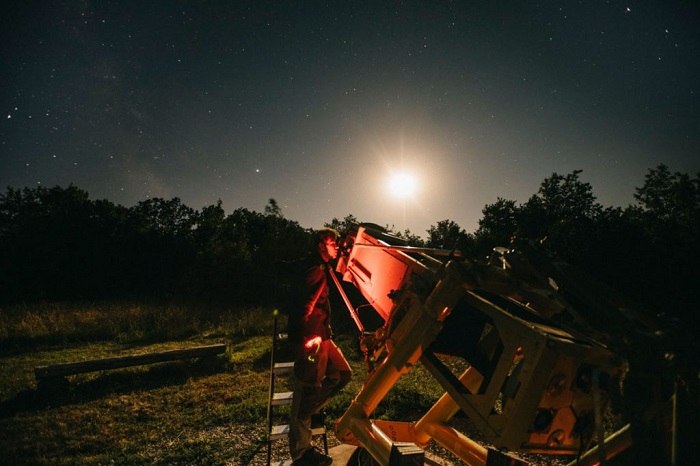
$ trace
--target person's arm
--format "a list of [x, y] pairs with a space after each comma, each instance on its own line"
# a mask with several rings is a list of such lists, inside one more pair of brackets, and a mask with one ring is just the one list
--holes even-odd
[[310, 269], [307, 273], [306, 282], [307, 290], [309, 291], [308, 298], [305, 304], [303, 317], [304, 321], [307, 321], [313, 312], [315, 306], [324, 290], [325, 286], [327, 285], [323, 268], [318, 266]]

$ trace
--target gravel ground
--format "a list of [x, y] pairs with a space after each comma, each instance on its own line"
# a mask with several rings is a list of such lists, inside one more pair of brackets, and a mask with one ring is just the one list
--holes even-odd
[[[256, 428], [252, 430], [250, 426], [242, 425], [225, 428], [219, 428], [212, 431], [208, 431], [207, 435], [221, 435], [233, 444], [231, 461], [226, 464], [233, 466], [266, 466], [266, 444], [258, 440], [264, 437], [264, 428]], [[544, 466], [562, 466], [567, 463], [562, 458], [537, 455], [526, 455], [521, 457], [533, 465]], [[465, 464], [437, 443], [431, 442], [426, 450], [449, 464], [458, 465]], [[288, 459], [287, 442], [283, 439], [272, 442], [272, 460], [279, 460]], [[331, 429], [328, 433], [328, 448], [341, 444]], [[314, 441], [319, 450], [323, 448], [321, 437], [317, 437]], [[363, 461], [359, 466], [369, 466], [369, 462]], [[461, 430], [469, 426], [455, 426]], [[457, 420], [458, 425], [461, 420]], [[243, 460], [240, 459], [243, 454]]]

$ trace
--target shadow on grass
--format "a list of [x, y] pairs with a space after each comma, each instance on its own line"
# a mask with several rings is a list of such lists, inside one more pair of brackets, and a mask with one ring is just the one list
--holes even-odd
[[0, 402], [0, 418], [11, 417], [19, 413], [53, 408], [92, 401], [117, 393], [123, 394], [138, 390], [150, 390], [168, 386], [184, 384], [188, 379], [204, 377], [227, 370], [227, 361], [221, 357], [210, 357], [189, 361], [166, 362], [154, 364], [143, 370], [116, 369], [110, 372], [106, 372], [93, 379], [83, 382], [71, 382], [64, 378], [57, 378], [35, 390], [29, 389], [21, 391], [13, 398]]
[[238, 456], [239, 461], [242, 466], [246, 466], [250, 464], [253, 460], [257, 456], [264, 453], [266, 455], [266, 451], [267, 443], [266, 439], [260, 437], [255, 440], [253, 444]]

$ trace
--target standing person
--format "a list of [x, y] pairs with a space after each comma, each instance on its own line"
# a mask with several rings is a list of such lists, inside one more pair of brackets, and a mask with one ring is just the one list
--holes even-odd
[[315, 233], [315, 246], [305, 266], [302, 302], [290, 312], [289, 329], [289, 337], [295, 353], [294, 380], [294, 389], [290, 423], [289, 446], [294, 465], [330, 465], [333, 459], [311, 446], [311, 417], [322, 409], [334, 395], [340, 391], [351, 379], [351, 368], [340, 350], [331, 339], [332, 333], [330, 321], [329, 274], [334, 272], [328, 261], [337, 258], [338, 252], [337, 240], [339, 235], [337, 231], [329, 228], [324, 228]]

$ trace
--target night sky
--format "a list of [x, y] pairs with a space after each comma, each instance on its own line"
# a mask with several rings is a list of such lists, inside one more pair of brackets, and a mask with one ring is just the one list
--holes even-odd
[[[150, 197], [177, 198], [196, 210], [221, 200], [227, 213], [241, 206], [261, 212], [270, 197], [276, 199], [286, 217], [311, 228], [352, 213], [361, 220], [407, 228], [421, 236], [438, 220], [451, 219], [470, 232], [476, 228], [483, 206], [501, 197], [524, 203], [546, 177], [579, 169], [603, 205], [628, 206], [648, 170], [663, 162], [672, 170], [695, 174], [700, 170], [700, 8], [697, 1], [350, 1], [346, 2], [282, 1], [10, 1], [1, 6], [2, 54], [0, 81], [0, 189], [77, 184], [95, 199], [105, 198], [128, 207]], [[404, 170], [414, 173], [419, 190], [407, 200], [393, 196], [386, 191], [390, 174]]]

